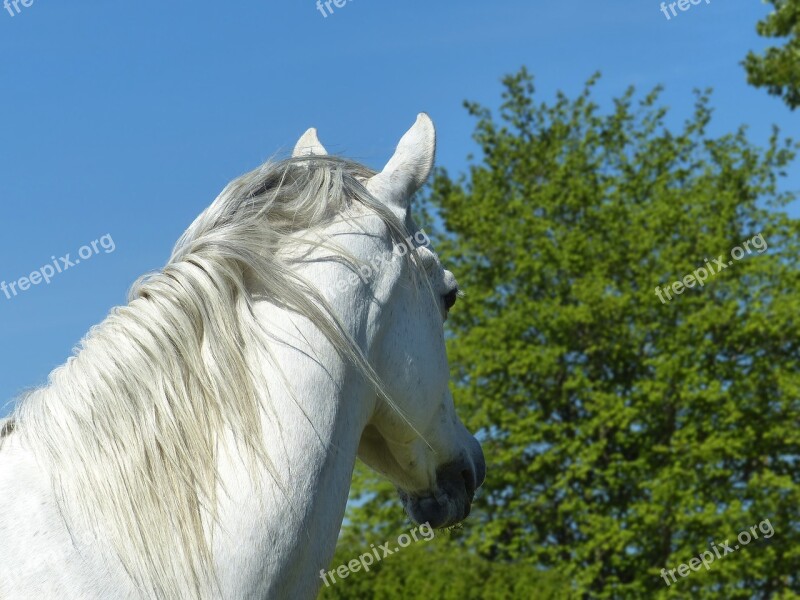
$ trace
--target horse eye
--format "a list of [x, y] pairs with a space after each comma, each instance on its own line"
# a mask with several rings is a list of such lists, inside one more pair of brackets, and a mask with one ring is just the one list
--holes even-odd
[[454, 306], [456, 302], [458, 293], [458, 289], [456, 288], [443, 296], [445, 304], [446, 310], [450, 310]]

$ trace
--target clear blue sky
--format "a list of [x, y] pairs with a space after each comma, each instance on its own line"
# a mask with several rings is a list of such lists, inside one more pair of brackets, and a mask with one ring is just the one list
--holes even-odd
[[[460, 105], [465, 98], [497, 106], [501, 76], [526, 64], [535, 76], [540, 99], [550, 99], [557, 88], [574, 95], [593, 71], [602, 70], [599, 98], [608, 99], [633, 83], [643, 91], [663, 82], [676, 124], [691, 110], [693, 87], [715, 87], [716, 133], [747, 123], [756, 141], [765, 141], [772, 123], [800, 139], [800, 120], [777, 100], [747, 86], [739, 62], [748, 49], [764, 47], [753, 26], [768, 9], [756, 0], [711, 0], [667, 21], [655, 0], [488, 1], [464, 0], [457, 2], [353, 0], [324, 19], [311, 0], [279, 2], [183, 0], [164, 2], [92, 2], [37, 0], [15, 17], [0, 9], [0, 280], [14, 281], [56, 258], [110, 233], [117, 249], [97, 256], [9, 300], [0, 292], [0, 407], [27, 387], [43, 383], [50, 370], [63, 362], [86, 331], [124, 298], [134, 278], [163, 264], [180, 233], [230, 179], [280, 151], [286, 151], [307, 127], [315, 125], [328, 148], [380, 168], [419, 110], [431, 113], [440, 133], [439, 164], [457, 173], [467, 165], [473, 122]], [[800, 189], [800, 166], [793, 167], [786, 189]]]

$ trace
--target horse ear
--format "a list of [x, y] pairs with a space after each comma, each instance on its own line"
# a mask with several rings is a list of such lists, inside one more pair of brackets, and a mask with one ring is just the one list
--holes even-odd
[[326, 156], [329, 154], [319, 141], [317, 134], [317, 130], [314, 128], [310, 128], [301, 136], [294, 149], [292, 156], [293, 158], [309, 156]]
[[366, 187], [372, 195], [389, 205], [405, 210], [409, 207], [411, 199], [427, 180], [432, 172], [435, 158], [436, 136], [434, 124], [426, 113], [420, 113], [414, 125], [402, 138], [395, 153], [381, 173], [377, 174], [367, 182]]

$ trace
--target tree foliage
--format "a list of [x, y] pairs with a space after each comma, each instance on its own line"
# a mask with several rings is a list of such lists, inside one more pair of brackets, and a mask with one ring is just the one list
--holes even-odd
[[[800, 328], [800, 224], [782, 211], [793, 195], [779, 191], [779, 178], [794, 158], [796, 146], [775, 131], [764, 149], [749, 141], [745, 127], [715, 138], [707, 133], [712, 114], [708, 92], [698, 92], [692, 116], [678, 129], [671, 129], [657, 89], [641, 97], [631, 88], [605, 112], [592, 100], [595, 77], [575, 99], [559, 93], [554, 102], [535, 103], [533, 80], [524, 69], [506, 79], [499, 119], [480, 105], [468, 103], [482, 155], [466, 176], [455, 179], [440, 170], [427, 201], [440, 226], [435, 233], [439, 252], [466, 292], [448, 320], [448, 342], [457, 408], [469, 429], [479, 432], [488, 462], [488, 479], [465, 526], [418, 548], [410, 548], [375, 571], [338, 584], [322, 597], [380, 598], [584, 598], [796, 598], [800, 592], [800, 370], [797, 365]], [[359, 468], [349, 518], [334, 565], [359, 555], [368, 544], [408, 529], [390, 485]], [[749, 255], [663, 304], [653, 290], [668, 285], [761, 233], [769, 250]], [[660, 574], [689, 560], [769, 518], [775, 535], [760, 539], [667, 586]], [[465, 595], [446, 596], [447, 585], [460, 586]], [[517, 592], [495, 586], [517, 584]]]
[[788, 38], [783, 47], [771, 47], [761, 54], [749, 52], [744, 62], [748, 77], [748, 82], [757, 87], [765, 87], [770, 94], [780, 96], [790, 108], [794, 109], [800, 106], [800, 0], [767, 0], [774, 6], [774, 11], [756, 25], [759, 36], [770, 38]]

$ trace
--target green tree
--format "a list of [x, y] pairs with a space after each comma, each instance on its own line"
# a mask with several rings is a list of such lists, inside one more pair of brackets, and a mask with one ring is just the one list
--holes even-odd
[[[336, 598], [369, 598], [370, 590], [383, 589], [387, 598], [428, 598], [417, 584], [419, 576], [443, 586], [460, 572], [501, 573], [501, 580], [533, 586], [529, 596], [495, 589], [489, 575], [468, 579], [469, 597], [594, 598], [796, 598], [800, 592], [800, 371], [797, 358], [800, 335], [800, 223], [781, 210], [794, 196], [779, 191], [778, 178], [794, 157], [796, 146], [775, 131], [764, 149], [749, 142], [744, 127], [716, 138], [706, 133], [711, 117], [708, 92], [698, 93], [693, 114], [677, 131], [670, 128], [657, 90], [639, 98], [631, 88], [605, 113], [592, 100], [594, 77], [576, 99], [559, 94], [553, 103], [535, 103], [532, 79], [525, 70], [506, 78], [499, 120], [486, 108], [469, 103], [482, 156], [465, 177], [454, 179], [440, 170], [432, 186], [427, 207], [442, 225], [435, 233], [439, 252], [466, 292], [447, 324], [457, 408], [468, 427], [480, 433], [488, 463], [488, 479], [465, 526], [381, 566], [381, 571], [337, 584]], [[370, 543], [408, 529], [391, 487], [359, 468], [353, 492], [354, 503], [335, 564], [358, 555]], [[661, 574], [726, 541], [768, 518], [774, 532], [667, 586]], [[769, 249], [751, 252], [703, 282], [661, 301], [656, 293], [708, 263], [760, 235]]]
[[759, 36], [770, 38], [789, 38], [783, 47], [771, 47], [761, 54], [749, 52], [744, 62], [748, 77], [748, 82], [757, 87], [766, 87], [769, 94], [781, 97], [792, 110], [800, 106], [800, 0], [768, 0], [774, 7], [774, 11], [756, 25]]

